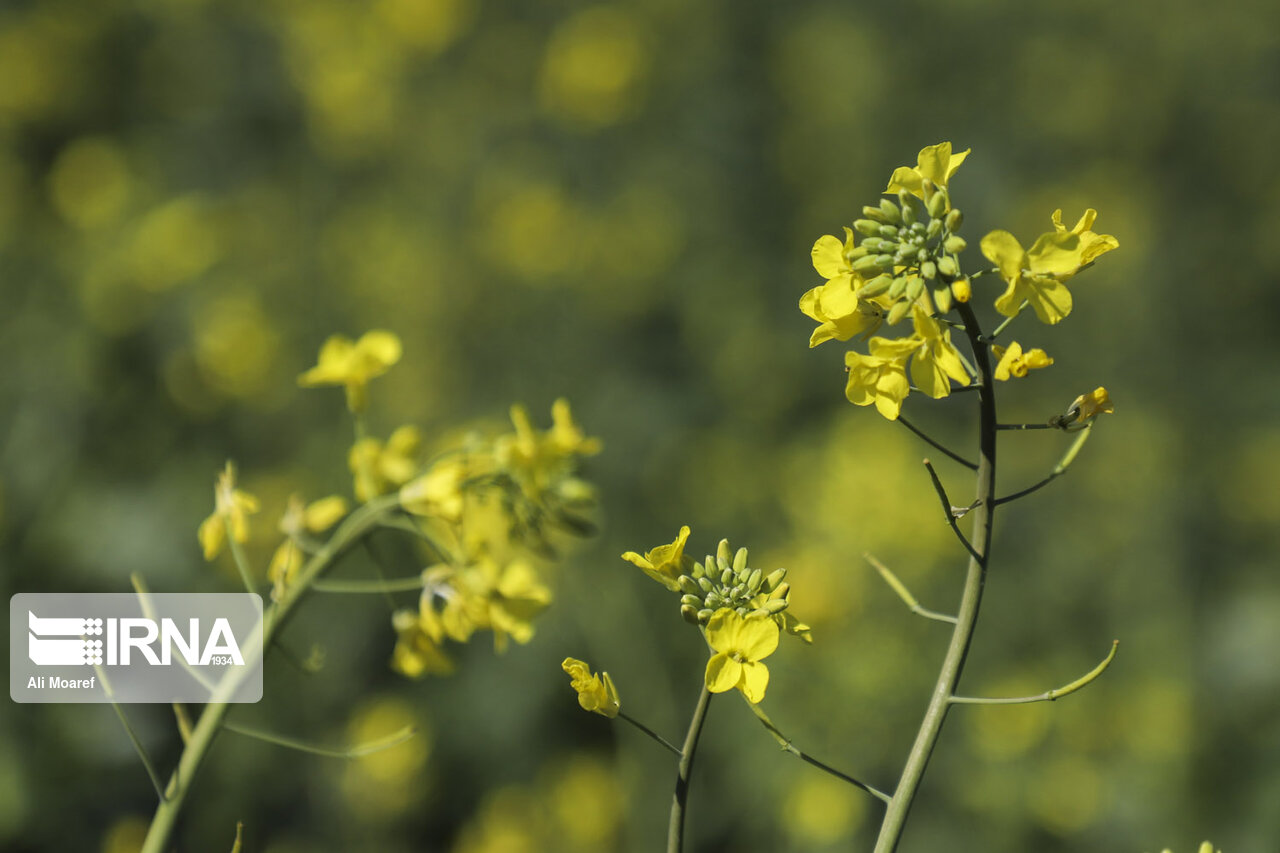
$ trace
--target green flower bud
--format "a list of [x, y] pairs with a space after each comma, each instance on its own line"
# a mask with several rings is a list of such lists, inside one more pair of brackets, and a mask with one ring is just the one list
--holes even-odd
[[925, 289], [925, 280], [920, 276], [911, 276], [908, 282], [905, 293], [906, 299], [913, 304], [918, 299]]
[[908, 281], [907, 276], [898, 276], [892, 280], [891, 286], [888, 288], [887, 295], [892, 299], [899, 299], [905, 292]]
[[695, 610], [703, 605], [703, 600], [700, 596], [692, 594], [686, 594], [681, 597], [680, 601], [683, 606], [689, 606], [695, 608]]
[[948, 277], [953, 277], [957, 275], [959, 270], [956, 261], [951, 256], [944, 256], [937, 260], [937, 268], [939, 272]]
[[952, 232], [958, 231], [963, 221], [963, 216], [958, 209], [953, 208], [947, 214], [945, 218], [945, 224], [948, 230]]
[[862, 298], [871, 298], [880, 294], [888, 290], [893, 282], [893, 277], [888, 274], [882, 274], [867, 282], [858, 290], [857, 295]]
[[739, 548], [734, 556], [732, 567], [739, 572], [746, 568], [748, 559], [748, 550], [745, 548]]
[[967, 246], [966, 241], [958, 235], [952, 234], [946, 238], [943, 244], [944, 251], [953, 254], [957, 254], [963, 251]]
[[923, 196], [926, 202], [933, 197], [937, 188], [934, 182], [928, 178], [923, 178], [922, 180], [921, 187]]
[[866, 249], [870, 253], [881, 253], [883, 247], [887, 249], [897, 245], [883, 240], [878, 237], [867, 237], [860, 243], [860, 248]]
[[727, 594], [727, 599], [731, 601], [740, 599], [745, 589], [745, 584], [737, 584], [730, 589]]
[[711, 592], [714, 588], [714, 586], [710, 579], [704, 576], [697, 579], [697, 583], [702, 593], [707, 594]]
[[766, 608], [757, 608], [744, 615], [755, 617], [767, 617], [772, 615]]
[[695, 579], [685, 575], [681, 575], [677, 582], [680, 589], [683, 593], [691, 595], [700, 595], [700, 588]]
[[852, 265], [854, 271], [864, 274], [878, 272], [882, 269], [878, 259], [881, 255], [869, 255], [855, 261]]
[[940, 313], [945, 313], [951, 310], [953, 303], [952, 292], [949, 286], [944, 286], [933, 289], [933, 294], [934, 300], [937, 308]]
[[769, 592], [776, 588], [778, 584], [781, 584], [787, 573], [787, 569], [783, 568], [779, 568], [770, 573], [765, 579], [761, 587], [762, 591]]
[[695, 625], [699, 624], [699, 613], [696, 607], [688, 605], [682, 605], [680, 609], [680, 615], [688, 623]]
[[916, 252], [915, 257], [916, 262], [920, 264], [930, 260], [932, 256], [930, 252], [925, 248], [921, 248]]
[[717, 592], [712, 592], [707, 595], [704, 602], [707, 607], [714, 609], [718, 609], [726, 605], [725, 599]]
[[876, 261], [878, 266], [881, 271], [889, 271], [894, 265], [894, 258], [893, 254], [883, 253], [875, 256]]
[[764, 603], [762, 609], [771, 615], [776, 614], [786, 609], [790, 602], [785, 598], [776, 598], [768, 600]]
[[895, 241], [900, 237], [900, 230], [896, 227], [892, 225], [883, 225], [878, 229], [877, 234], [886, 240]]
[[936, 239], [941, 233], [943, 229], [943, 224], [941, 220], [937, 219], [931, 219], [926, 230], [926, 239], [931, 240]]
[[859, 219], [854, 221], [853, 226], [854, 230], [866, 236], [872, 236], [878, 234], [881, 227], [881, 223], [872, 219]]
[[791, 588], [789, 582], [781, 582], [771, 593], [768, 599], [772, 600], [785, 599], [789, 594]]
[[880, 200], [880, 209], [888, 223], [894, 224], [902, 221], [901, 212], [897, 205], [896, 206], [891, 199], [885, 198]]
[[880, 207], [867, 205], [862, 208], [862, 212], [864, 217], [884, 223], [890, 221], [885, 211]]
[[905, 190], [899, 191], [899, 200], [901, 207], [902, 219], [903, 223], [909, 225], [915, 222], [917, 217], [914, 207], [914, 200], [911, 194]]
[[692, 571], [692, 578], [696, 580], [704, 576], [704, 570], [702, 565], [696, 562], [695, 561]]
[[923, 242], [923, 239], [927, 233], [927, 227], [924, 223], [916, 221], [911, 224], [910, 229], [912, 234], [919, 238], [916, 242], [918, 243]]
[[722, 567], [730, 565], [731, 557], [731, 552], [729, 543], [727, 539], [721, 539], [717, 547], [716, 556], [717, 564]]
[[763, 579], [763, 574], [761, 569], [755, 569], [750, 572], [746, 582], [747, 590], [752, 596], [759, 592]]
[[731, 585], [733, 578], [733, 572], [731, 568], [727, 567], [720, 573], [720, 585], [722, 588]]
[[941, 219], [945, 214], [949, 205], [949, 198], [946, 190], [944, 187], [930, 197], [927, 196], [926, 206], [930, 216], [936, 219]]
[[937, 265], [931, 260], [921, 263], [920, 270], [922, 277], [929, 280], [935, 279], [938, 271]]
[[714, 613], [714, 611], [710, 609], [703, 609], [698, 611], [696, 615], [698, 623], [705, 625]]
[[909, 311], [911, 307], [911, 302], [903, 300], [895, 303], [888, 313], [887, 321], [891, 326], [900, 321]]

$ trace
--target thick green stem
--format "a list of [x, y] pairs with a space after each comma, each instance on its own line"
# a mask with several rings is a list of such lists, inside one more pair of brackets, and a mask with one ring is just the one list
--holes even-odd
[[689, 782], [698, 742], [709, 704], [711, 693], [704, 684], [687, 733], [678, 767], [678, 773], [669, 821], [668, 841], [667, 848], [668, 853], [680, 853], [683, 849], [683, 834]]
[[[241, 679], [249, 674], [242, 670], [240, 676], [221, 683], [199, 717], [167, 786], [150, 825], [141, 853], [161, 853], [167, 849], [178, 817], [194, 780], [223, 724], [230, 707], [224, 698], [234, 695]], [[398, 496], [392, 495], [372, 500], [354, 511], [342, 524], [327, 543], [307, 563], [296, 582], [286, 590], [281, 599], [265, 610], [262, 635], [263, 651], [270, 648], [273, 638], [286, 622], [291, 611], [308, 590], [312, 582], [332, 565], [342, 553], [376, 526], [384, 514], [398, 504]], [[246, 658], [257, 649], [246, 648]]]
[[960, 303], [958, 307], [973, 353], [979, 376], [980, 431], [976, 497], [970, 541], [972, 549], [954, 631], [921, 725], [896, 789], [888, 806], [874, 853], [890, 853], [897, 848], [911, 806], [940, 733], [963, 669], [978, 615], [984, 586], [994, 518], [997, 425], [992, 373], [987, 345], [982, 339], [976, 316], [968, 303]]

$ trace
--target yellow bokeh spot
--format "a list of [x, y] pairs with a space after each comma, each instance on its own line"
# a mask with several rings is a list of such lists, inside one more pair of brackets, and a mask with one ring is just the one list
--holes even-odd
[[455, 41], [473, 19], [474, 3], [470, 0], [378, 0], [374, 10], [385, 26], [388, 34], [406, 45], [431, 54], [437, 53]]
[[496, 241], [497, 251], [487, 252], [495, 263], [531, 281], [538, 281], [567, 271], [581, 260], [581, 243], [579, 239], [578, 214], [559, 187], [543, 183], [532, 183], [514, 190], [497, 203], [484, 236], [486, 242]]
[[419, 778], [429, 756], [431, 745], [431, 734], [425, 723], [405, 700], [392, 696], [380, 696], [366, 703], [354, 713], [348, 725], [346, 736], [349, 743], [355, 745], [379, 741], [408, 726], [415, 728], [415, 735], [408, 740], [391, 747], [346, 762], [343, 768], [342, 787], [348, 803], [354, 812], [372, 820], [401, 813], [414, 803], [423, 788]]
[[130, 195], [132, 180], [123, 151], [111, 140], [99, 137], [85, 137], [72, 142], [60, 152], [49, 174], [48, 187], [53, 206], [66, 221], [82, 229], [90, 229], [111, 224], [117, 220], [127, 204]]
[[194, 342], [194, 358], [205, 382], [228, 396], [251, 397], [264, 393], [268, 388], [269, 373], [278, 352], [278, 335], [269, 322], [257, 297], [252, 292], [222, 296], [202, 310], [195, 319]]
[[1027, 802], [1030, 810], [1048, 830], [1060, 835], [1075, 834], [1097, 820], [1103, 800], [1104, 780], [1094, 764], [1079, 756], [1065, 756], [1052, 760], [1030, 785], [1027, 794]]
[[490, 794], [476, 817], [461, 831], [452, 853], [542, 853], [546, 848], [540, 838], [545, 832], [542, 807], [531, 792], [512, 786], [499, 789]]
[[580, 756], [574, 758], [552, 775], [549, 788], [552, 811], [559, 825], [559, 832], [573, 845], [586, 850], [610, 849], [621, 820], [624, 802], [622, 787], [617, 777], [609, 766], [593, 758]]
[[1184, 755], [1189, 752], [1193, 725], [1192, 699], [1186, 682], [1170, 679], [1152, 679], [1132, 686], [1125, 699], [1125, 739], [1134, 753], [1149, 758], [1169, 758]]
[[781, 807], [781, 820], [788, 834], [803, 848], [832, 844], [851, 837], [863, 823], [866, 811], [866, 796], [847, 784], [825, 774], [807, 774], [802, 780], [790, 787]]
[[589, 127], [604, 127], [628, 117], [638, 110], [642, 85], [647, 75], [650, 58], [639, 23], [628, 13], [618, 8], [598, 6], [580, 11], [563, 22], [550, 37], [538, 82], [540, 102], [549, 113], [571, 124]]
[[[979, 705], [967, 708], [962, 715], [971, 746], [975, 752], [987, 760], [998, 761], [1011, 759], [1023, 754], [1043, 741], [1053, 718], [1048, 702], [1023, 705], [1007, 705], [1001, 706]], [[983, 696], [1015, 696], [1042, 693], [1045, 687], [1029, 677], [994, 682], [975, 692]]]
[[149, 827], [148, 819], [138, 815], [129, 815], [116, 820], [108, 829], [102, 838], [100, 853], [136, 853], [141, 849]]
[[220, 256], [222, 249], [218, 233], [209, 211], [199, 196], [187, 195], [165, 202], [146, 213], [138, 223], [131, 247], [130, 266], [137, 283], [146, 290], [160, 291], [203, 274]]

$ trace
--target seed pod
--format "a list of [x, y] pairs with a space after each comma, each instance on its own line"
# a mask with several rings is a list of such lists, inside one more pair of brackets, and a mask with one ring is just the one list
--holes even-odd
[[687, 605], [682, 605], [680, 609], [680, 616], [687, 622], [694, 625], [699, 624], [699, 612], [695, 607]]
[[931, 259], [921, 264], [920, 269], [921, 274], [925, 279], [932, 280], [937, 277], [938, 267]]
[[880, 200], [880, 209], [888, 223], [895, 224], [902, 221], [901, 212], [898, 206], [894, 204], [892, 200], [885, 198]]
[[735, 570], [740, 572], [747, 566], [748, 556], [748, 550], [745, 548], [739, 548], [735, 554], [732, 565]]
[[947, 256], [943, 256], [937, 260], [937, 268], [939, 272], [948, 277], [953, 277], [958, 274], [959, 268], [954, 258]]
[[965, 249], [967, 245], [966, 241], [958, 235], [950, 234], [943, 243], [943, 247], [945, 251], [951, 254], [957, 254]]
[[881, 227], [881, 223], [873, 219], [858, 219], [853, 222], [853, 227], [855, 231], [866, 236], [872, 236], [878, 234]]
[[952, 232], [958, 231], [963, 221], [963, 216], [960, 210], [953, 208], [947, 214], [945, 218], [945, 223], [948, 230]]

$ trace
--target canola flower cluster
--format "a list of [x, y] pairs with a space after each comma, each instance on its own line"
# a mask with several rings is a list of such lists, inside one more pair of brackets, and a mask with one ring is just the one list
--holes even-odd
[[[391, 331], [374, 330], [354, 341], [334, 335], [322, 346], [317, 365], [298, 376], [301, 387], [343, 386], [348, 408], [356, 418], [358, 438], [347, 454], [356, 505], [395, 494], [394, 525], [416, 534], [433, 561], [421, 574], [422, 591], [417, 608], [396, 611], [391, 618], [397, 637], [391, 666], [409, 677], [452, 672], [453, 664], [444, 648], [446, 641], [465, 643], [478, 631], [492, 632], [496, 651], [504, 651], [510, 640], [526, 644], [534, 634], [533, 619], [551, 603], [552, 592], [539, 573], [538, 562], [555, 556], [554, 538], [561, 533], [585, 535], [594, 529], [588, 515], [595, 503], [595, 488], [575, 475], [579, 460], [602, 449], [598, 439], [587, 437], [573, 419], [567, 400], [553, 403], [551, 428], [539, 430], [521, 405], [511, 407], [512, 431], [494, 436], [471, 433], [458, 445], [424, 461], [425, 438], [413, 424], [399, 427], [385, 440], [364, 434], [362, 416], [368, 405], [369, 381], [387, 372], [401, 357], [402, 343]], [[316, 538], [345, 518], [353, 507], [344, 496], [332, 495], [310, 503], [293, 494], [278, 525], [284, 537], [272, 557], [267, 575], [275, 601], [290, 591], [308, 557], [320, 547]], [[206, 559], [214, 559], [228, 542], [234, 552], [250, 538], [249, 516], [259, 511], [259, 500], [235, 486], [235, 469], [230, 462], [215, 486], [215, 511], [201, 524], [198, 535]]]
[[[976, 380], [976, 371], [951, 341], [951, 330], [961, 324], [949, 315], [973, 296], [976, 278], [996, 272], [1006, 287], [993, 301], [996, 312], [1011, 319], [1029, 306], [1042, 323], [1057, 324], [1072, 311], [1072, 297], [1067, 281], [1119, 244], [1115, 237], [1092, 231], [1097, 212], [1089, 208], [1069, 230], [1063, 222], [1061, 209], [1051, 215], [1052, 230], [1039, 235], [1027, 249], [1008, 231], [994, 230], [981, 239], [981, 252], [995, 267], [966, 276], [959, 257], [968, 244], [959, 233], [964, 217], [952, 200], [949, 182], [970, 152], [953, 153], [950, 141], [921, 149], [915, 166], [895, 169], [884, 192], [888, 197], [862, 208], [863, 216], [844, 229], [844, 240], [828, 235], [818, 238], [812, 250], [813, 267], [826, 281], [801, 296], [799, 309], [819, 324], [810, 337], [811, 348], [829, 340], [847, 341], [858, 335], [867, 341], [867, 352], [848, 351], [846, 397], [857, 406], [874, 405], [885, 418], [896, 420], [911, 389], [939, 399]], [[1001, 382], [1053, 364], [1053, 359], [1041, 348], [1025, 348], [1017, 342], [992, 349], [999, 361], [995, 375]], [[895, 326], [910, 317], [911, 332], [895, 338], [875, 334], [885, 326]]]

